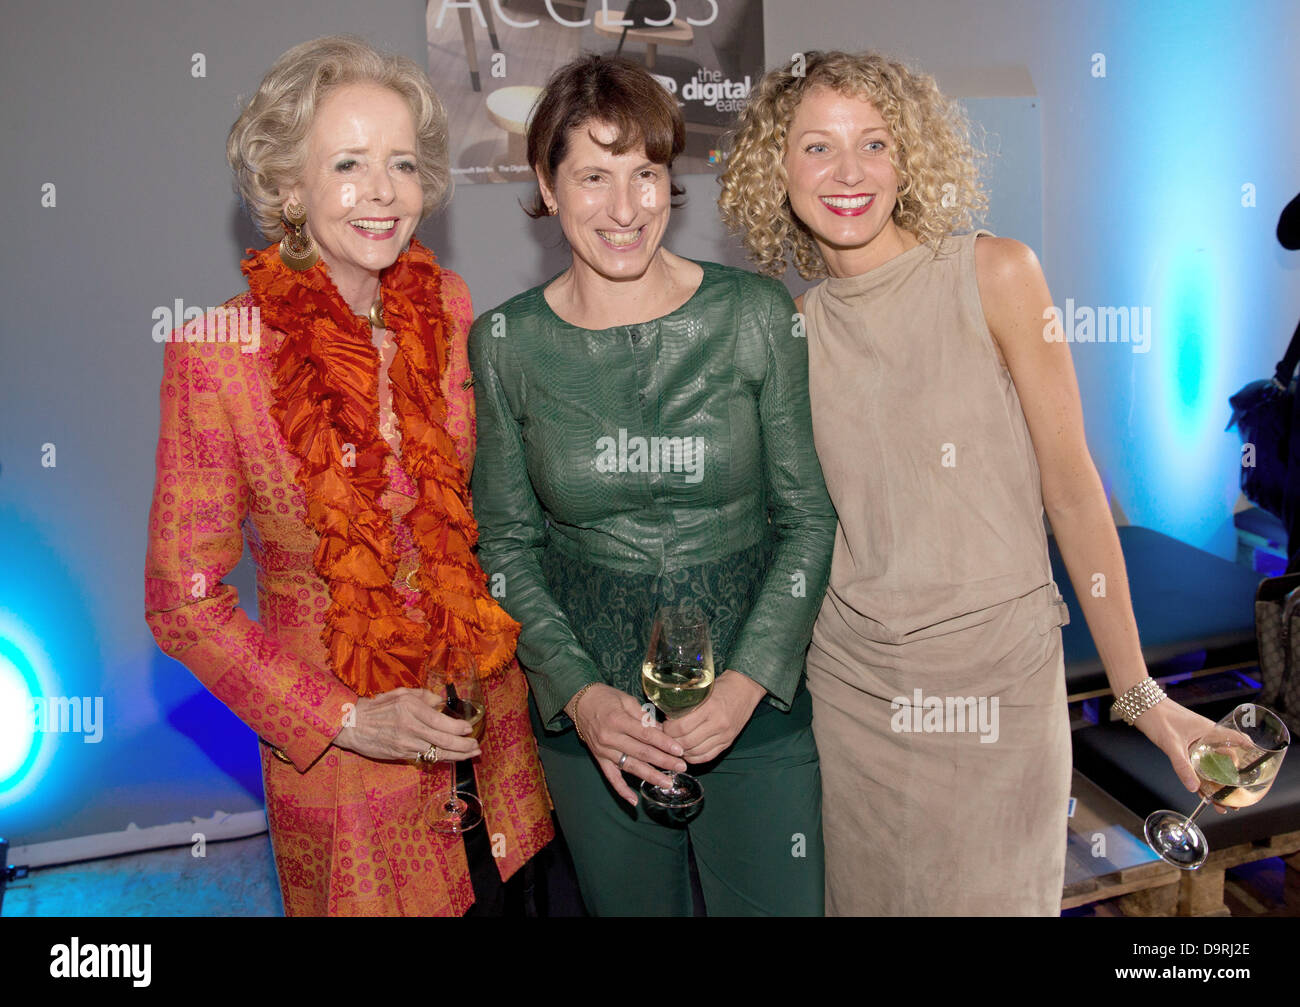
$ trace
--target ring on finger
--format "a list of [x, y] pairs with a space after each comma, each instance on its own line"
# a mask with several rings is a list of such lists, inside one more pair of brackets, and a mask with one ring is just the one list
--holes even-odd
[[424, 752], [417, 755], [416, 761], [436, 762], [440, 760], [440, 752], [439, 748], [436, 744], [432, 744]]
[[618, 764], [620, 771], [624, 770], [625, 763], [626, 763], [629, 757], [627, 753], [622, 753], [620, 758]]

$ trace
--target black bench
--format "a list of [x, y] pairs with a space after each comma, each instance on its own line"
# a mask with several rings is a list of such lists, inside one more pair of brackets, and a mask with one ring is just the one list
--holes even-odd
[[[1126, 525], [1117, 529], [1125, 559], [1135, 616], [1147, 665], [1155, 677], [1184, 672], [1188, 656], [1203, 654], [1206, 667], [1250, 667], [1257, 662], [1253, 600], [1260, 576], [1245, 568], [1150, 529]], [[1049, 538], [1049, 550], [1054, 578], [1070, 610], [1071, 623], [1062, 629], [1068, 692], [1072, 699], [1108, 691], [1104, 671], [1054, 538]]]

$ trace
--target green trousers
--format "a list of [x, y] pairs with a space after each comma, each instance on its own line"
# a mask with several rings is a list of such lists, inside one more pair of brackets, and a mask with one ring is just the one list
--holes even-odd
[[[545, 735], [533, 710], [541, 758], [560, 824], [573, 857], [584, 902], [595, 916], [691, 916], [693, 909], [687, 850], [693, 849], [709, 916], [821, 916], [824, 912], [824, 857], [821, 818], [821, 775], [808, 713], [809, 695], [802, 689], [788, 715], [762, 706], [731, 748], [712, 764], [689, 767], [706, 791], [701, 812], [685, 826], [665, 825], [650, 816], [641, 805], [634, 809], [613, 791], [574, 732]], [[636, 790], [640, 780], [628, 776], [628, 783]]]

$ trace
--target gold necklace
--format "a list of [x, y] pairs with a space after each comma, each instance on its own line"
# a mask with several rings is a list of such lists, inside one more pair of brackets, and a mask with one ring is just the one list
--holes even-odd
[[383, 314], [383, 309], [382, 298], [377, 298], [370, 308], [367, 316], [372, 326], [377, 329], [385, 329]]

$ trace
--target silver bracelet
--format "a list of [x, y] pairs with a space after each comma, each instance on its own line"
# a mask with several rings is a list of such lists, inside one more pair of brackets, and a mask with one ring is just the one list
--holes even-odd
[[1115, 700], [1113, 707], [1131, 727], [1138, 717], [1168, 697], [1152, 677], [1147, 677], [1129, 689]]

